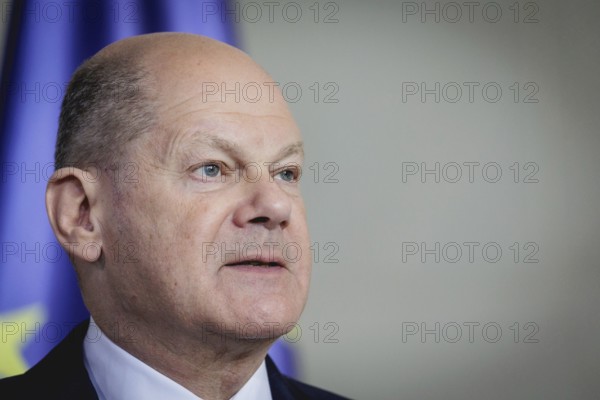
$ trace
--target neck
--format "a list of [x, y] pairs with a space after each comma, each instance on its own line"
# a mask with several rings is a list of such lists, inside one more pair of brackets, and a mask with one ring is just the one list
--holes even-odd
[[235, 335], [229, 336], [223, 334], [202, 332], [198, 337], [187, 338], [171, 329], [164, 331], [148, 326], [142, 321], [108, 321], [95, 319], [95, 322], [100, 328], [114, 343], [143, 362], [184, 387], [204, 400], [228, 400], [247, 382], [260, 366], [266, 355], [268, 350], [274, 339], [256, 340], [244, 340]]

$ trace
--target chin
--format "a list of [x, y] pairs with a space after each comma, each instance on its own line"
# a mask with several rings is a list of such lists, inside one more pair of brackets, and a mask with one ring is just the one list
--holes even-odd
[[276, 339], [292, 330], [296, 324], [303, 309], [289, 299], [272, 298], [270, 299], [263, 299], [249, 307], [239, 320], [245, 322], [237, 322], [237, 330], [240, 338], [249, 339]]

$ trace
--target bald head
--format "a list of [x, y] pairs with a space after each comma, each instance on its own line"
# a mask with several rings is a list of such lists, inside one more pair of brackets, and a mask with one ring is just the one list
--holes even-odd
[[[206, 102], [209, 88], [214, 94], [214, 88], [235, 88], [246, 82], [272, 82], [268, 74], [247, 55], [238, 49], [207, 37], [182, 33], [155, 33], [127, 38], [105, 47], [79, 67], [73, 76], [62, 104], [55, 156], [56, 167], [73, 166], [80, 168], [91, 166], [108, 167], [122, 160], [128, 148], [128, 143], [154, 128], [160, 123], [161, 115], [179, 99], [184, 102], [200, 95]], [[279, 97], [276, 104], [282, 104]]]

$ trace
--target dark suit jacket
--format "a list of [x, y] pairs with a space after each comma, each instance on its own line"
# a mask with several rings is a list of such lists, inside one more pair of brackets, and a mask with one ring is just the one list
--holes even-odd
[[[89, 324], [87, 320], [77, 327], [43, 359], [25, 374], [0, 380], [0, 398], [8, 400], [18, 399], [71, 400], [97, 400], [98, 398], [83, 362], [83, 341]], [[318, 399], [323, 400], [336, 400], [344, 398], [334, 394], [302, 383], [287, 377], [281, 374], [271, 359], [267, 355], [266, 364], [271, 392], [274, 400]]]

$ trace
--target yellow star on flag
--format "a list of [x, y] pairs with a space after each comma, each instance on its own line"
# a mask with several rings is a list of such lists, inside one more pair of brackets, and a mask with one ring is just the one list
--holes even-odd
[[0, 378], [21, 374], [29, 368], [22, 354], [22, 350], [25, 346], [28, 339], [32, 337], [32, 332], [36, 327], [36, 323], [43, 324], [44, 314], [43, 306], [39, 304], [35, 304], [30, 306], [14, 310], [9, 313], [0, 314]]

